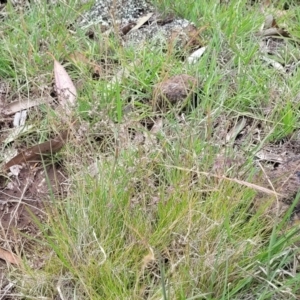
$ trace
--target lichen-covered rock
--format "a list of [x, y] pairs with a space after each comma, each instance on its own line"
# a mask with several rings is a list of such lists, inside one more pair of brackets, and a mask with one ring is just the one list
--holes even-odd
[[82, 18], [79, 22], [80, 26], [85, 27], [95, 24], [100, 24], [103, 31], [108, 29], [114, 25], [123, 26], [131, 22], [133, 22], [143, 15], [148, 13], [154, 10], [154, 7], [150, 4], [148, 0], [96, 0], [94, 4], [90, 10], [83, 14]]
[[193, 49], [201, 47], [201, 43], [198, 32], [194, 24], [184, 19], [168, 18], [164, 21], [158, 14], [155, 14], [149, 21], [147, 25], [143, 26], [138, 30], [134, 31], [130, 31], [124, 38], [124, 47], [134, 47], [138, 49], [145, 45], [145, 43], [149, 43], [154, 47], [159, 47], [167, 49], [171, 46], [175, 50], [183, 50], [186, 46]]
[[159, 83], [154, 87], [152, 104], [154, 109], [157, 110], [165, 111], [175, 106], [183, 108], [187, 104], [186, 101], [195, 95], [196, 89], [198, 84], [198, 80], [194, 77], [186, 74], [182, 74], [180, 75], [176, 75], [170, 78]]
[[[148, 0], [96, 0], [94, 6], [82, 16], [78, 22], [80, 27], [86, 28], [92, 25], [99, 24], [102, 32], [112, 29], [117, 30], [122, 36], [124, 47], [134, 47], [135, 50], [143, 49], [145, 43], [149, 43], [155, 47], [161, 47], [165, 49], [183, 50], [194, 50], [202, 46], [202, 42], [199, 36], [198, 30], [193, 23], [184, 19], [176, 18], [172, 15], [164, 16], [158, 13]], [[139, 19], [150, 13], [154, 13], [141, 27], [136, 30], [130, 30], [138, 23]]]

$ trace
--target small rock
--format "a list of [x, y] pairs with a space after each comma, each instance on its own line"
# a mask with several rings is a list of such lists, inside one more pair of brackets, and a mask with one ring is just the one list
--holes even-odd
[[142, 49], [146, 43], [151, 44], [151, 47], [156, 48], [163, 48], [167, 49], [171, 47], [175, 52], [185, 50], [190, 53], [189, 49], [194, 50], [202, 46], [202, 43], [199, 34], [198, 30], [194, 24], [184, 19], [171, 19], [165, 23], [159, 24], [163, 20], [159, 14], [155, 14], [149, 19], [149, 24], [142, 27], [135, 31], [130, 31], [124, 38], [124, 47], [133, 47], [136, 49]]
[[185, 74], [176, 75], [166, 80], [159, 83], [154, 87], [152, 104], [155, 110], [167, 111], [169, 109], [173, 106], [181, 106], [182, 109], [186, 105], [185, 100], [194, 95], [195, 90], [197, 86], [198, 81], [195, 77]]
[[[123, 46], [127, 48], [132, 47], [136, 50], [144, 49], [145, 43], [151, 44], [152, 48], [162, 48], [167, 49], [171, 48], [175, 51], [183, 51], [191, 52], [203, 46], [199, 31], [193, 23], [184, 19], [176, 18], [172, 15], [164, 16], [157, 12], [154, 6], [150, 4], [148, 0], [96, 0], [91, 9], [85, 13], [77, 22], [81, 28], [86, 28], [98, 24], [102, 33], [111, 29], [119, 29], [122, 36]], [[139, 18], [150, 13], [153, 14], [147, 22], [137, 30], [131, 30], [139, 20]]]

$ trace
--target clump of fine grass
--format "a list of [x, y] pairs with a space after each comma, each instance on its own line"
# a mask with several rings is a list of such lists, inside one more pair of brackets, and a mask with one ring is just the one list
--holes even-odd
[[[51, 52], [57, 59], [68, 60], [68, 71], [80, 87], [78, 102], [78, 119], [90, 129], [84, 142], [74, 140], [61, 152], [60, 160], [64, 162], [69, 176], [68, 198], [58, 201], [53, 194], [49, 223], [39, 225], [43, 235], [40, 241], [44, 244], [48, 255], [43, 267], [33, 273], [29, 266], [11, 275], [15, 279], [16, 287], [23, 296], [31, 297], [109, 299], [242, 299], [249, 296], [253, 299], [269, 299], [273, 297], [293, 299], [299, 295], [296, 244], [298, 240], [295, 229], [285, 230], [291, 210], [283, 221], [267, 215], [265, 209], [253, 210], [252, 203], [257, 194], [254, 190], [222, 177], [223, 170], [227, 178], [256, 172], [252, 162], [253, 153], [248, 144], [240, 146], [244, 153], [244, 163], [240, 166], [224, 167], [219, 176], [209, 176], [217, 156], [223, 153], [234, 159], [238, 148], [227, 147], [214, 135], [216, 120], [220, 117], [236, 119], [242, 115], [261, 121], [265, 136], [253, 147], [259, 147], [267, 141], [279, 140], [290, 135], [296, 129], [299, 115], [292, 98], [296, 93], [296, 79], [290, 78], [283, 84], [282, 76], [262, 62], [254, 34], [264, 19], [255, 5], [251, 6], [244, 1], [232, 1], [224, 6], [211, 1], [189, 3], [160, 1], [159, 5], [167, 11], [172, 6], [177, 14], [205, 27], [202, 33], [207, 45], [206, 53], [196, 65], [188, 66], [174, 55], [146, 45], [144, 51], [136, 52], [132, 49], [121, 49], [117, 39], [100, 37], [92, 41], [79, 29], [74, 34], [67, 26], [75, 21], [79, 7], [76, 2], [51, 8], [46, 5], [36, 4], [19, 16], [11, 6], [3, 25], [3, 46], [0, 51], [0, 73], [21, 94], [30, 94], [33, 86], [52, 85], [52, 61], [46, 52]], [[176, 112], [163, 117], [163, 125], [153, 134], [139, 122], [148, 119], [155, 124], [157, 116], [151, 109], [152, 87], [163, 78], [185, 72], [200, 78], [202, 82], [198, 107], [183, 116]], [[75, 50], [100, 63], [104, 60], [102, 77], [98, 80], [93, 79], [89, 68], [67, 59]], [[130, 69], [130, 75], [109, 90], [108, 81], [121, 66]], [[90, 164], [96, 162], [96, 175], [91, 174]], [[136, 109], [128, 114], [125, 109], [129, 103]], [[15, 18], [23, 25], [17, 28]], [[284, 94], [290, 98], [282, 102]], [[129, 65], [133, 61], [140, 61], [135, 65]]]

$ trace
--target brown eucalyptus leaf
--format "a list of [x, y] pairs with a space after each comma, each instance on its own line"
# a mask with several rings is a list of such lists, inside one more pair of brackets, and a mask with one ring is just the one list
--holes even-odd
[[41, 156], [44, 155], [49, 154], [53, 154], [57, 152], [63, 147], [66, 142], [68, 138], [68, 131], [64, 131], [63, 133], [48, 141], [34, 146], [24, 150], [14, 157], [4, 165], [4, 171], [6, 171], [11, 167], [15, 165], [21, 165], [28, 162], [32, 162], [41, 161]]
[[58, 61], [54, 60], [54, 68], [55, 84], [57, 91], [58, 95], [58, 99], [60, 103], [65, 110], [68, 115], [71, 113], [70, 108], [76, 104], [76, 99], [77, 93], [76, 88], [73, 83], [70, 77], [65, 69]]
[[18, 264], [16, 265], [20, 264], [21, 261], [20, 258], [13, 253], [4, 249], [0, 248], [0, 259], [2, 259], [9, 263], [14, 264]]

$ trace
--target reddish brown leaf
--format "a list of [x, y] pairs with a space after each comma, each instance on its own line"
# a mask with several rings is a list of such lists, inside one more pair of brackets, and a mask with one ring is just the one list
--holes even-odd
[[68, 131], [65, 131], [60, 135], [48, 141], [34, 146], [23, 151], [17, 155], [4, 165], [4, 171], [6, 171], [11, 167], [15, 165], [21, 165], [28, 162], [33, 162], [40, 161], [42, 157], [41, 158], [42, 155], [51, 154], [58, 152], [64, 145], [67, 140], [68, 136]]

